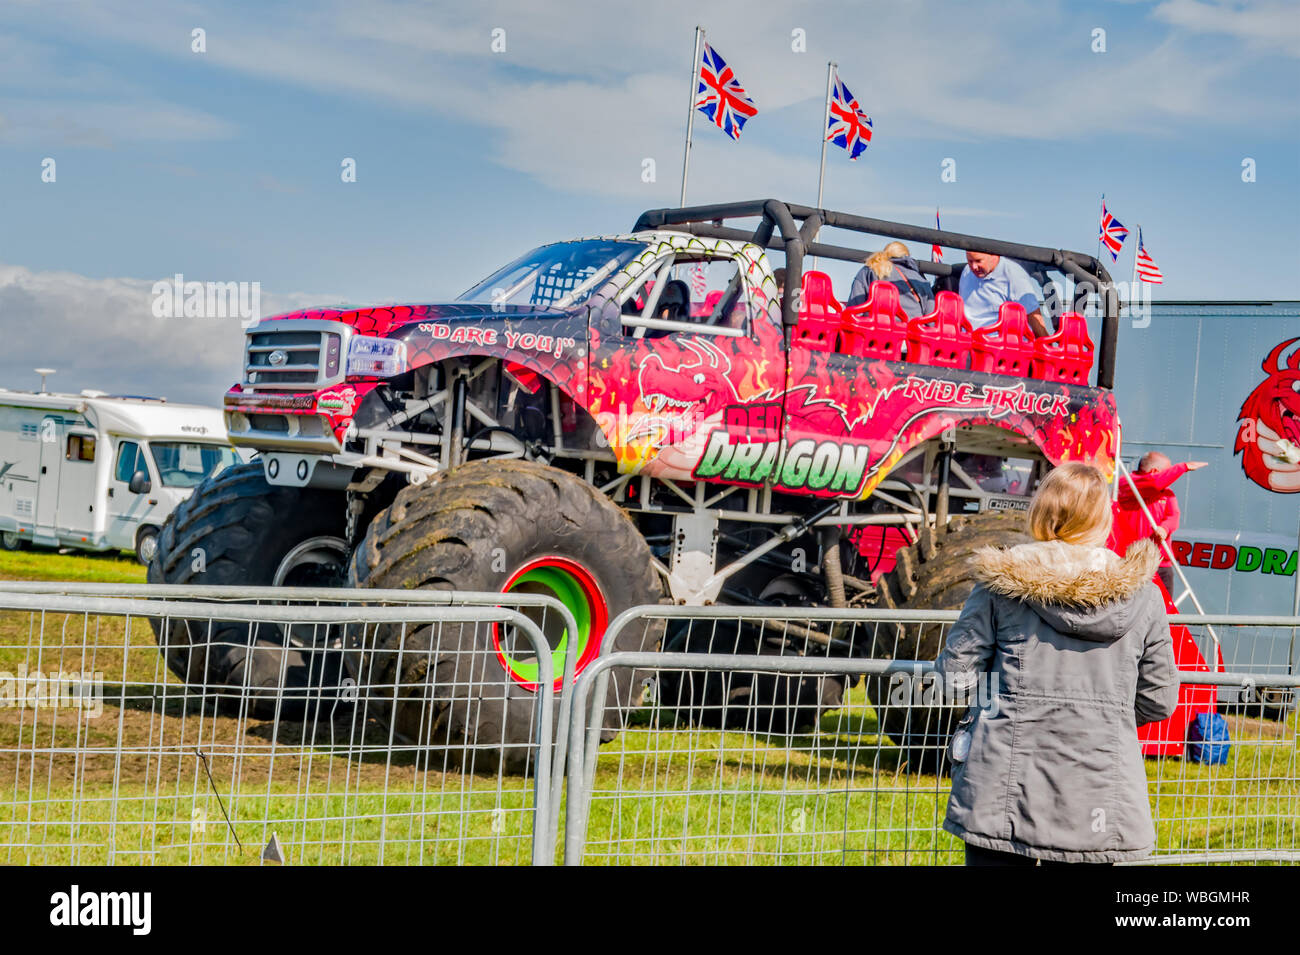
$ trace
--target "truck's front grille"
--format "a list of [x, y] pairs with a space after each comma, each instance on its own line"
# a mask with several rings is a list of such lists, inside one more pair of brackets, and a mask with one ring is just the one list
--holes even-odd
[[248, 333], [244, 384], [257, 389], [277, 389], [299, 391], [317, 390], [343, 380], [343, 332], [316, 327], [303, 328], [304, 323], [290, 321], [278, 326], [265, 323]]

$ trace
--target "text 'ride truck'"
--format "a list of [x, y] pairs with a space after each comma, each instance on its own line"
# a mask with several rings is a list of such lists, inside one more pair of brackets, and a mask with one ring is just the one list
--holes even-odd
[[[581, 670], [597, 655], [607, 622], [632, 605], [660, 603], [907, 608], [959, 608], [974, 584], [966, 559], [977, 546], [1025, 540], [1021, 513], [1042, 474], [1065, 460], [1086, 461], [1112, 475], [1120, 438], [1112, 386], [1119, 305], [1106, 269], [1091, 256], [762, 200], [644, 213], [628, 234], [554, 243], [524, 254], [449, 303], [299, 311], [261, 322], [248, 331], [244, 379], [224, 397], [230, 439], [261, 454], [201, 487], [165, 527], [149, 579], [167, 583], [311, 584], [553, 594], [574, 613], [580, 633], [551, 633], [557, 673], [572, 638]], [[909, 320], [891, 283], [875, 282], [868, 302], [848, 309], [835, 300], [827, 274], [804, 268], [807, 255], [861, 262], [867, 251], [820, 240], [824, 228], [1007, 255], [1073, 285], [1073, 309], [1046, 308], [1057, 330], [1036, 339], [1019, 304], [1003, 305], [997, 325], [972, 330], [954, 288], [959, 266], [921, 262], [938, 287], [934, 312]], [[348, 654], [336, 634], [337, 661], [307, 674], [307, 651], [286, 634], [240, 625], [218, 635], [179, 622], [164, 639], [170, 666], [186, 680], [253, 687], [267, 706], [318, 680], [437, 681], [437, 659], [414, 675], [398, 671], [393, 653]], [[864, 642], [808, 627], [787, 629], [779, 641], [737, 620], [701, 635], [661, 624], [622, 630], [615, 648], [927, 658], [937, 655], [940, 628], [898, 624]], [[726, 723], [723, 695], [767, 699], [775, 733], [804, 728], [843, 698], [847, 677], [663, 673], [659, 700], [690, 698], [687, 717]], [[514, 734], [526, 742], [536, 666], [520, 650], [497, 647], [501, 698], [473, 712], [433, 718], [437, 693], [402, 693], [382, 717], [412, 740], [432, 726], [486, 752]], [[944, 728], [918, 727], [916, 712], [885, 711], [881, 727], [904, 748]], [[1081, 313], [1093, 294], [1101, 301], [1101, 341], [1096, 349]], [[626, 706], [641, 685], [623, 670], [611, 689]], [[779, 295], [768, 250], [783, 254], [787, 285]], [[427, 628], [398, 637], [406, 648], [430, 643]], [[877, 679], [866, 690], [877, 705], [884, 689]], [[200, 571], [190, 556], [197, 546], [206, 554]], [[463, 640], [488, 639], [466, 626]]]

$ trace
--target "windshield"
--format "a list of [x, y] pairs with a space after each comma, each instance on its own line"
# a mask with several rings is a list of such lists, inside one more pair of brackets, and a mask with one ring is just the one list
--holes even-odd
[[460, 296], [457, 301], [562, 309], [582, 301], [602, 282], [638, 254], [645, 246], [636, 242], [593, 239], [552, 244], [534, 249], [496, 272]]
[[163, 486], [186, 488], [194, 487], [206, 478], [216, 474], [240, 461], [233, 447], [223, 445], [183, 442], [151, 442], [150, 449]]

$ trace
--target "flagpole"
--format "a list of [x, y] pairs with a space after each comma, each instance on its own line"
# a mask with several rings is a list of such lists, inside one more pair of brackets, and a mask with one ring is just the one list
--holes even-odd
[[829, 123], [834, 71], [837, 65], [834, 61], [828, 61], [828, 70], [823, 122], [821, 128], [821, 150], [819, 180], [816, 208], [821, 209], [823, 201], [823, 193], [827, 146], [827, 131]]
[[[823, 121], [821, 128], [821, 145], [819, 179], [816, 208], [820, 210], [822, 207], [827, 148], [827, 131], [829, 123], [834, 71], [837, 65], [834, 61], [828, 61], [827, 83]], [[817, 269], [817, 256], [812, 257], [812, 268]]]
[[1137, 300], [1138, 278], [1138, 253], [1141, 247], [1141, 228], [1140, 224], [1136, 224], [1136, 230], [1138, 233], [1138, 243], [1134, 248], [1134, 254], [1132, 276], [1130, 288], [1130, 298], [1129, 307], [1131, 312], [1135, 309]]
[[1099, 230], [1098, 235], [1096, 256], [1095, 257], [1099, 263], [1102, 244], [1100, 223], [1104, 217], [1104, 192], [1101, 197], [1101, 210], [1099, 213]]
[[695, 32], [694, 53], [692, 61], [688, 106], [688, 119], [684, 154], [680, 201], [679, 205], [684, 208], [685, 204], [693, 128], [693, 119], [695, 111], [696, 92], [699, 80], [699, 68], [702, 42], [704, 34], [703, 28], [697, 25]]

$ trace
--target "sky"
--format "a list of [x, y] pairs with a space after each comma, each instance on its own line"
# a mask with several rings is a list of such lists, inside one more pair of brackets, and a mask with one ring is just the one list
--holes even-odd
[[[734, 69], [760, 110], [735, 143], [697, 116], [688, 203], [769, 197], [815, 202], [828, 59], [874, 120], [873, 143], [856, 163], [834, 146], [828, 150], [824, 207], [930, 225], [937, 205], [947, 229], [1094, 253], [1101, 195], [1127, 227], [1142, 226], [1147, 247], [1167, 277], [1156, 299], [1299, 299], [1300, 229], [1300, 17], [1292, 0], [1161, 0], [1157, 2], [943, 1], [738, 3], [412, 2], [405, 0], [227, 3], [144, 0], [6, 0], [0, 13], [0, 388], [34, 388], [36, 365], [58, 368], [54, 387], [148, 393], [214, 405], [239, 372], [243, 329], [237, 319], [159, 318], [151, 308], [153, 283], [181, 272], [187, 280], [259, 283], [263, 315], [310, 304], [448, 300], [534, 244], [629, 229], [641, 210], [677, 204], [695, 25]], [[1112, 273], [1127, 280], [1136, 243], [1131, 237]], [[340, 174], [347, 159], [355, 161], [355, 183]]]

